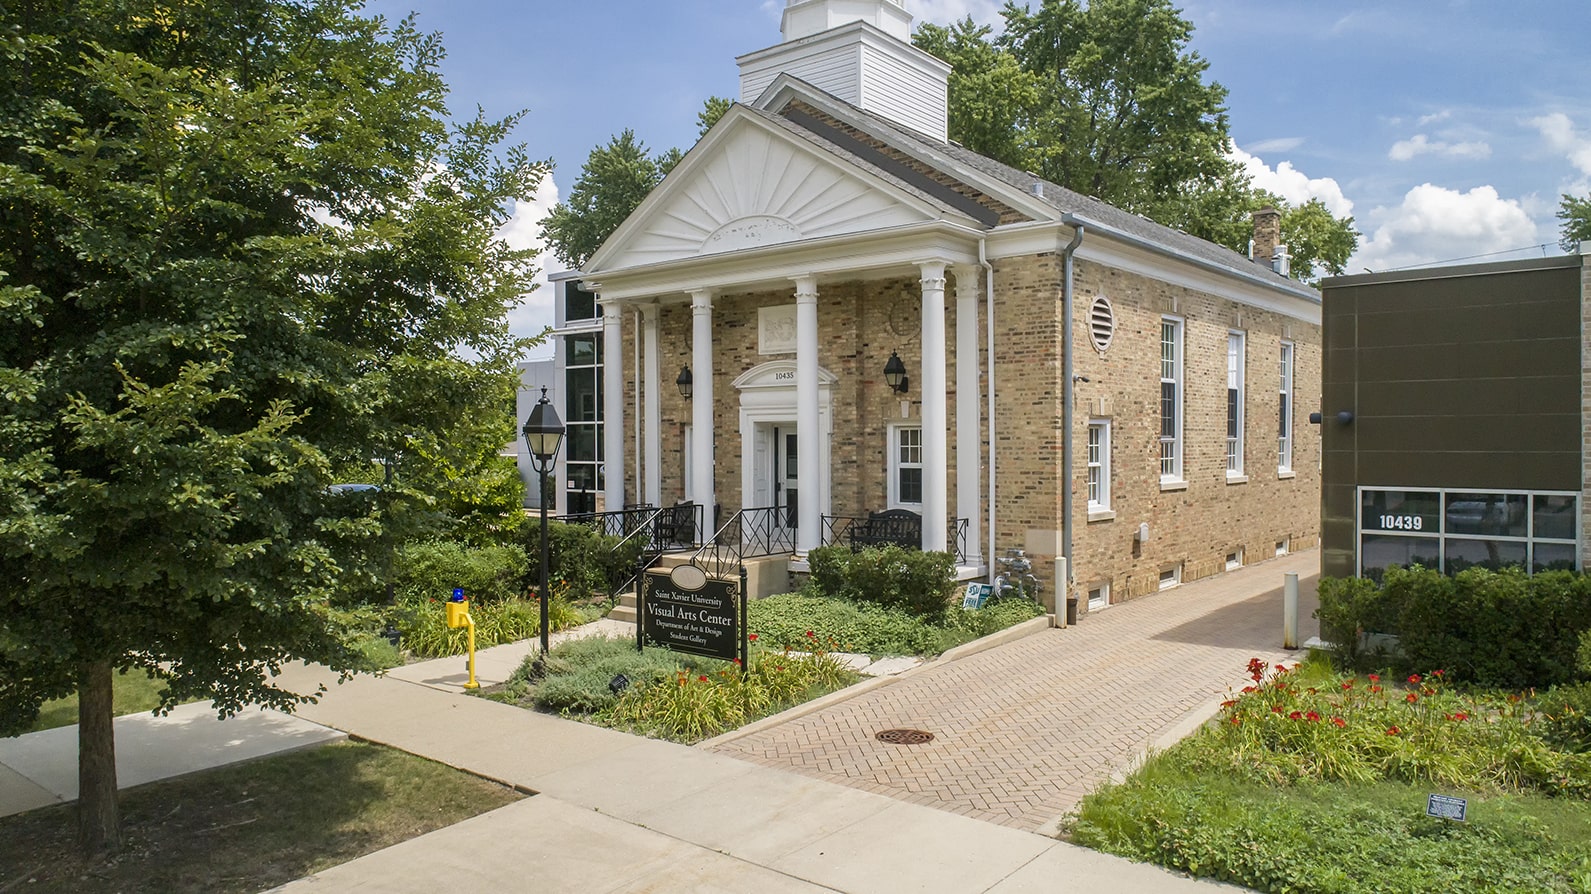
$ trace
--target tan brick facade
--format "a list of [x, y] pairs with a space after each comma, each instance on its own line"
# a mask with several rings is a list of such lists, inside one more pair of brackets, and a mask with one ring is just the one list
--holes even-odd
[[[1177, 567], [1184, 582], [1222, 571], [1229, 553], [1239, 552], [1245, 565], [1272, 557], [1279, 542], [1301, 550], [1318, 542], [1319, 436], [1306, 417], [1319, 403], [1321, 342], [1319, 326], [1099, 264], [1078, 261], [1075, 267], [1074, 373], [1090, 380], [1077, 385], [1074, 419], [1074, 595], [1108, 582], [1113, 603], [1157, 590], [1162, 571]], [[1055, 252], [994, 261], [996, 369], [997, 549], [1022, 545], [1043, 569], [1060, 548], [1063, 396], [1061, 264]], [[857, 516], [886, 507], [888, 430], [892, 422], [920, 423], [920, 286], [914, 278], [824, 283], [819, 286], [819, 363], [839, 380], [832, 388], [831, 499], [826, 515]], [[740, 400], [734, 379], [761, 363], [795, 356], [758, 354], [758, 308], [793, 304], [793, 290], [718, 295], [713, 301], [716, 488], [724, 519], [741, 507]], [[660, 311], [662, 498], [665, 505], [683, 498], [684, 431], [691, 409], [672, 384], [681, 366], [691, 363], [691, 312], [685, 304], [668, 304]], [[1162, 490], [1158, 465], [1160, 322], [1172, 313], [1185, 323], [1184, 489]], [[1229, 483], [1225, 465], [1226, 359], [1228, 331], [1246, 333], [1244, 483]], [[1111, 424], [1110, 473], [1113, 517], [1088, 521], [1085, 440], [1090, 417], [1101, 411]], [[1292, 473], [1279, 475], [1277, 457], [1279, 346], [1284, 338], [1294, 343]], [[956, 516], [955, 423], [964, 396], [955, 393], [955, 274], [947, 283], [949, 510]], [[1103, 355], [1089, 341], [1087, 315], [1095, 295], [1106, 295], [1115, 309], [1115, 337]], [[965, 396], [982, 416], [981, 451], [987, 450], [984, 300], [979, 295], [979, 393]], [[905, 361], [912, 386], [899, 397], [883, 382], [882, 369], [892, 350]], [[639, 381], [630, 344], [634, 318], [627, 315], [623, 364], [626, 383]], [[979, 514], [987, 550], [987, 478], [983, 479]], [[636, 493], [633, 456], [626, 458], [627, 493]], [[636, 413], [634, 384], [627, 386], [626, 415]], [[1133, 539], [1140, 522], [1150, 526], [1147, 543]], [[627, 418], [627, 454], [638, 419]], [[960, 273], [982, 277], [974, 266]]]

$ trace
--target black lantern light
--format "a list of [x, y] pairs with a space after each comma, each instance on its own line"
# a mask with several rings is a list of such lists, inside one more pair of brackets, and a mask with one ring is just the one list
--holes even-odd
[[884, 368], [883, 373], [887, 384], [896, 392], [903, 393], [908, 389], [908, 383], [905, 365], [896, 352], [892, 351], [891, 355]]
[[682, 397], [689, 400], [693, 394], [693, 379], [691, 371], [688, 366], [682, 366], [682, 370], [676, 380], [676, 384]]
[[544, 657], [549, 650], [549, 609], [550, 595], [548, 585], [550, 556], [548, 534], [547, 501], [547, 480], [566, 429], [546, 396], [547, 389], [543, 386], [541, 398], [533, 408], [522, 430], [523, 437], [532, 457], [532, 464], [539, 476], [540, 534], [540, 651]]

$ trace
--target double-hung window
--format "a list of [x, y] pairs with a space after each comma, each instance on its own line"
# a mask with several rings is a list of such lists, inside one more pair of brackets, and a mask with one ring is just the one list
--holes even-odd
[[1111, 506], [1110, 483], [1110, 421], [1103, 419], [1094, 419], [1089, 422], [1087, 433], [1087, 507], [1090, 512], [1108, 512]]
[[1231, 331], [1228, 336], [1226, 361], [1227, 377], [1226, 437], [1225, 441], [1227, 474], [1229, 478], [1242, 477], [1244, 470], [1244, 413], [1245, 393], [1244, 384], [1245, 362], [1245, 334], [1239, 331]]
[[892, 507], [920, 507], [922, 503], [923, 467], [923, 451], [922, 428], [914, 426], [893, 426], [890, 431], [891, 445], [890, 456], [889, 503]]
[[1280, 346], [1280, 379], [1279, 402], [1278, 455], [1278, 471], [1284, 473], [1292, 471], [1293, 459], [1293, 446], [1292, 429], [1293, 399], [1294, 344], [1283, 341]]
[[1180, 481], [1183, 476], [1183, 361], [1184, 323], [1180, 318], [1164, 317], [1161, 325], [1160, 400], [1160, 473], [1162, 482]]

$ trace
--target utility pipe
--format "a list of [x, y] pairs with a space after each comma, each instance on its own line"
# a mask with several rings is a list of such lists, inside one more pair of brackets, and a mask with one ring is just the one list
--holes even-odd
[[1056, 611], [1063, 614], [1066, 609], [1065, 599], [1071, 598], [1071, 584], [1075, 577], [1072, 563], [1074, 467], [1073, 463], [1074, 437], [1073, 428], [1075, 396], [1073, 354], [1073, 281], [1074, 275], [1073, 254], [1083, 241], [1086, 228], [1080, 223], [1074, 223], [1073, 239], [1062, 250], [1063, 272], [1063, 370], [1064, 380], [1063, 403], [1063, 529], [1062, 554], [1066, 561], [1065, 593], [1057, 593]]
[[992, 264], [988, 261], [986, 251], [987, 246], [986, 237], [980, 236], [978, 244], [978, 260], [985, 273], [987, 379], [988, 469], [988, 505], [987, 509], [988, 525], [988, 548], [984, 558], [988, 580], [992, 584], [995, 576], [994, 565], [996, 533], [996, 430], [995, 407], [995, 377], [994, 278]]

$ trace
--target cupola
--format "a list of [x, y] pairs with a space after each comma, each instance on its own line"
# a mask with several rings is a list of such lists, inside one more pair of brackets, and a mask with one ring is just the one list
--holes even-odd
[[789, 74], [850, 104], [941, 141], [947, 138], [949, 65], [910, 44], [912, 16], [905, 9], [903, 0], [787, 0], [781, 27], [782, 43], [739, 57], [742, 103], [753, 104], [780, 74]]

